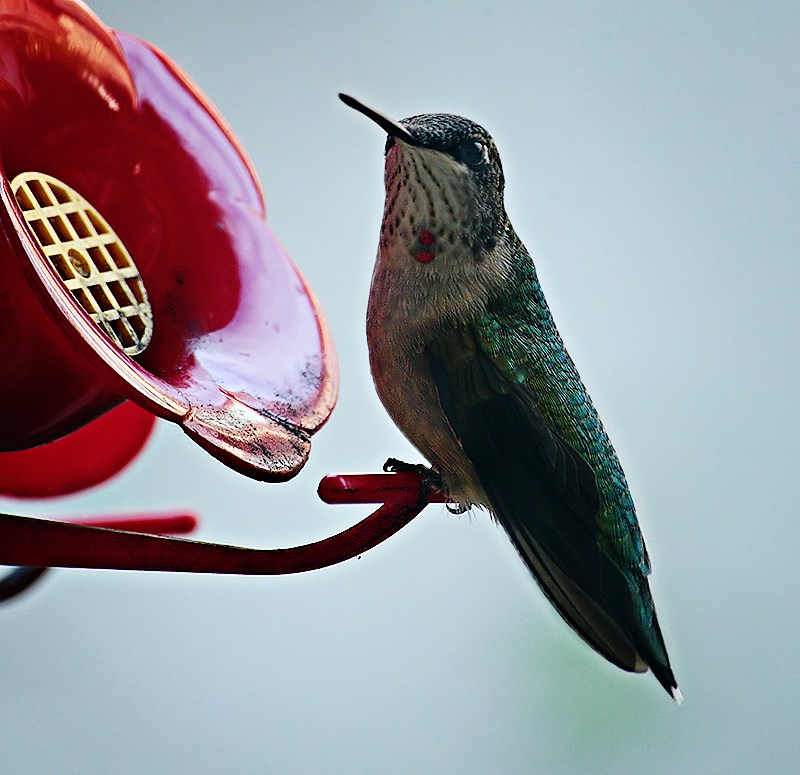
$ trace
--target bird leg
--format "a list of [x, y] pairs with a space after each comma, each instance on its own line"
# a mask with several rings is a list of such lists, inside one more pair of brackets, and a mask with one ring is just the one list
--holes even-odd
[[416, 464], [410, 463], [394, 458], [388, 458], [383, 466], [383, 471], [389, 473], [414, 473], [420, 477], [420, 487], [417, 505], [421, 506], [428, 503], [430, 494], [435, 491], [444, 492], [444, 486], [440, 473], [433, 468], [422, 464]]

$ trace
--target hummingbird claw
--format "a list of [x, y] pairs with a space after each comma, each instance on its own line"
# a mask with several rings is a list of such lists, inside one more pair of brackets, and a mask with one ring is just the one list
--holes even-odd
[[428, 503], [430, 494], [434, 491], [444, 491], [444, 486], [440, 474], [434, 468], [421, 464], [414, 464], [389, 457], [383, 465], [384, 472], [391, 473], [412, 473], [417, 474], [420, 478], [420, 485], [419, 498], [417, 504], [420, 506]]

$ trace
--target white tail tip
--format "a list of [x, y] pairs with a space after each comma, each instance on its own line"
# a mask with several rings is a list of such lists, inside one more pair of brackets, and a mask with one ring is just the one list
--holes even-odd
[[671, 689], [671, 694], [675, 702], [679, 705], [683, 702], [683, 696], [681, 690], [676, 686]]

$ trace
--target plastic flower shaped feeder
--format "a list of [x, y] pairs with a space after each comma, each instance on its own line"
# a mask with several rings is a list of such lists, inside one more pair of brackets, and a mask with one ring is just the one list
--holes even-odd
[[180, 424], [187, 434], [223, 462], [250, 477], [276, 481], [295, 475], [308, 457], [311, 435], [328, 418], [338, 392], [335, 359], [330, 334], [309, 288], [266, 224], [264, 199], [254, 171], [220, 115], [172, 62], [145, 42], [106, 28], [83, 4], [66, 0], [5, 0], [0, 13], [0, 219], [5, 238], [0, 254], [4, 275], [0, 313], [0, 359], [5, 365], [0, 391], [0, 450], [23, 449], [53, 440], [129, 398], [159, 416]]
[[[252, 167], [221, 116], [172, 61], [144, 41], [106, 28], [84, 4], [73, 0], [5, 0], [0, 6], [0, 263], [0, 366], [0, 492], [28, 496], [65, 494], [104, 480], [126, 465], [142, 446], [157, 416], [178, 423], [191, 438], [228, 466], [252, 478], [278, 482], [296, 474], [308, 458], [311, 436], [329, 417], [337, 396], [338, 376], [331, 336], [311, 290], [268, 227], [262, 191]], [[362, 522], [335, 536], [292, 549], [249, 549], [143, 534], [189, 531], [192, 520], [122, 520], [106, 526], [72, 524], [0, 514], [0, 564], [41, 568], [47, 566], [257, 574], [289, 573], [324, 567], [364, 552], [407, 524], [426, 505], [418, 475], [407, 473], [327, 477], [319, 491], [323, 501], [384, 504]], [[13, 582], [0, 591], [0, 600], [22, 589]]]

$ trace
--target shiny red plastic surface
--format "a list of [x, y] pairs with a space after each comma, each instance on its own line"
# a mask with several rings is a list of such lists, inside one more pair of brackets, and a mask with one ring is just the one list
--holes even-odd
[[0, 457], [0, 494], [13, 497], [40, 498], [67, 495], [104, 482], [123, 469], [140, 451], [151, 434], [156, 417], [131, 402], [127, 401], [92, 422], [53, 442], [27, 450], [3, 453]]
[[[82, 3], [6, 0], [0, 10], [0, 220], [5, 236], [0, 251], [4, 279], [0, 293], [0, 450], [23, 449], [56, 439], [128, 398], [162, 417], [180, 423], [191, 437], [228, 465], [254, 478], [279, 481], [295, 474], [307, 459], [311, 435], [327, 418], [336, 400], [338, 377], [331, 336], [310, 289], [267, 225], [261, 189], [249, 162], [221, 117], [180, 70], [162, 54], [138, 39], [106, 29]], [[124, 355], [93, 323], [65, 289], [28, 232], [9, 187], [9, 179], [28, 169], [53, 175], [78, 191], [100, 211], [128, 248], [141, 273], [153, 308], [154, 332], [150, 347], [134, 359]]]
[[[326, 476], [321, 481], [318, 488], [318, 495], [325, 503], [332, 504], [397, 503], [410, 503], [420, 498], [420, 476], [412, 472], [398, 472], [396, 473], [362, 474], [343, 474]], [[447, 500], [445, 494], [437, 490], [426, 494], [426, 501], [430, 503], [443, 503]]]

